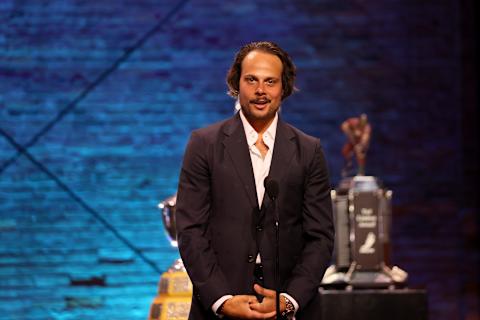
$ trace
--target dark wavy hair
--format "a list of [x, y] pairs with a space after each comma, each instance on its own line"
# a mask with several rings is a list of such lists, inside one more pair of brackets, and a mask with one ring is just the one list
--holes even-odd
[[282, 101], [293, 93], [293, 92], [298, 90], [295, 86], [296, 68], [287, 52], [282, 49], [275, 43], [267, 41], [263, 41], [259, 42], [252, 42], [242, 47], [236, 54], [234, 61], [227, 74], [226, 80], [228, 87], [228, 94], [234, 98], [238, 97], [239, 91], [239, 84], [241, 73], [241, 65], [243, 60], [248, 53], [255, 50], [276, 55], [281, 61], [283, 66], [282, 75], [282, 90], [283, 88]]

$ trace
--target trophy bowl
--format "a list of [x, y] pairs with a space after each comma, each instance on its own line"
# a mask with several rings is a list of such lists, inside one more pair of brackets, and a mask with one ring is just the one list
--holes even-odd
[[167, 237], [169, 239], [170, 243], [173, 247], [178, 247], [176, 229], [176, 221], [175, 217], [176, 205], [176, 194], [167, 198], [158, 204], [158, 207], [161, 211], [162, 220], [163, 222]]

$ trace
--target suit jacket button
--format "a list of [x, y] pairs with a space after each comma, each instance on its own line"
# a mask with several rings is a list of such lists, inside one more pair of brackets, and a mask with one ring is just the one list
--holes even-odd
[[256, 230], [260, 232], [263, 231], [263, 227], [261, 225], [257, 225], [256, 228]]
[[248, 255], [248, 261], [249, 263], [253, 263], [255, 260], [253, 255]]

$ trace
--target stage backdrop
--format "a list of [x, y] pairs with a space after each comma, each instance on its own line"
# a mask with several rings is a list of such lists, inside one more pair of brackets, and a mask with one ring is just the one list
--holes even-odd
[[345, 139], [339, 128], [344, 119], [366, 112], [374, 129], [366, 173], [380, 177], [394, 193], [393, 262], [410, 273], [410, 285], [428, 289], [431, 319], [478, 319], [478, 255], [475, 244], [477, 233], [473, 187], [476, 173], [474, 128], [473, 1], [307, 1], [146, 1], [0, 1], [0, 319], [145, 319], [160, 275], [178, 255], [165, 238], [157, 203], [175, 192], [182, 156], [190, 131], [232, 115], [234, 101], [226, 95], [225, 74], [238, 47], [253, 40], [272, 40], [290, 52], [297, 66], [299, 92], [284, 102], [282, 116], [305, 132], [320, 137], [329, 161], [333, 184], [338, 183], [343, 160], [339, 152]]

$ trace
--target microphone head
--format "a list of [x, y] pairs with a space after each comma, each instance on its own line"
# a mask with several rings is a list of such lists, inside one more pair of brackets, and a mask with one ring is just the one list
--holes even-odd
[[264, 184], [265, 190], [269, 197], [273, 200], [277, 198], [279, 191], [279, 185], [277, 181], [272, 179], [267, 176], [264, 180]]

